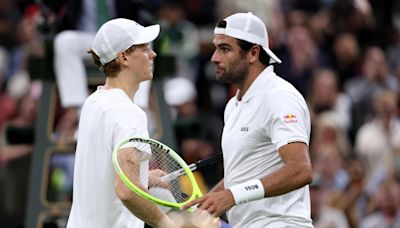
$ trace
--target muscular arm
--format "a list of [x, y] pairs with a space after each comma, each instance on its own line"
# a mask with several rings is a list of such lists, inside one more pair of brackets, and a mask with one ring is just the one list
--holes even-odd
[[[117, 174], [115, 180], [115, 190], [117, 195], [121, 200], [122, 202], [129, 210], [132, 213], [137, 217], [153, 227], [169, 227], [166, 223], [170, 222], [166, 214], [161, 211], [156, 204], [144, 199], [129, 189], [121, 180]], [[138, 152], [128, 148], [129, 149], [121, 149], [118, 156], [119, 163], [124, 172], [132, 182], [137, 186], [146, 191], [146, 189], [141, 183], [139, 178], [140, 172], [140, 156]]]
[[[265, 190], [265, 197], [275, 196], [283, 194], [299, 188], [311, 182], [312, 180], [311, 164], [308, 153], [308, 148], [306, 144], [298, 142], [294, 143], [291, 143], [284, 146], [279, 149], [279, 153], [282, 158], [284, 165], [279, 169], [261, 179], [261, 181]], [[207, 211], [215, 216], [219, 216], [229, 210], [235, 203], [232, 193], [229, 189], [224, 189], [224, 184], [220, 182], [211, 192], [185, 205], [182, 209], [186, 209], [194, 205], [199, 204], [199, 208]]]
[[279, 150], [279, 153], [282, 159], [284, 164], [281, 168], [261, 179], [265, 190], [266, 197], [275, 196], [287, 193], [308, 184], [312, 182], [312, 176], [311, 163], [309, 157], [308, 151], [308, 147], [306, 144], [299, 142], [294, 142], [281, 147]]

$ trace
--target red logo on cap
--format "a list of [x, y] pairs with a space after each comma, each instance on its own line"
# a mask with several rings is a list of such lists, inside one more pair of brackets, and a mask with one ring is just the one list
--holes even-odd
[[294, 123], [298, 122], [296, 117], [297, 116], [293, 114], [289, 114], [284, 116], [283, 117], [283, 121], [286, 123]]

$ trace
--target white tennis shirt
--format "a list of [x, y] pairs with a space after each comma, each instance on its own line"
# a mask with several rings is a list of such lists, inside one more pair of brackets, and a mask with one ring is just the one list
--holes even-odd
[[[225, 124], [222, 137], [222, 147], [224, 158], [224, 180], [225, 188], [253, 179], [260, 179], [273, 172], [282, 166], [283, 162], [278, 152], [279, 148], [291, 142], [305, 142], [308, 146], [311, 128], [309, 112], [305, 101], [301, 94], [290, 84], [276, 75], [273, 71], [273, 66], [268, 66], [255, 80], [239, 102], [237, 96], [232, 98], [227, 104], [224, 115]], [[266, 198], [235, 206], [226, 213], [231, 226], [240, 228], [251, 227], [312, 227], [309, 190], [308, 185], [301, 188], [279, 196]]]
[[[127, 227], [132, 228], [144, 227], [144, 223], [129, 212], [124, 206], [116, 194], [114, 188], [114, 180], [116, 173], [112, 164], [112, 153], [114, 146], [122, 140], [130, 136], [135, 136], [148, 137], [147, 126], [147, 118], [145, 113], [120, 89], [115, 89], [105, 90], [100, 88], [87, 98], [83, 106], [79, 124], [79, 129], [74, 171], [73, 202], [67, 227], [72, 228], [123, 228]], [[148, 161], [141, 164], [142, 171], [148, 170]]]

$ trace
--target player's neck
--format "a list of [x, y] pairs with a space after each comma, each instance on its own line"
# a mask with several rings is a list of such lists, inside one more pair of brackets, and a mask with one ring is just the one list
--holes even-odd
[[[135, 95], [139, 87], [139, 83], [135, 81], [136, 82], [132, 82], [132, 77], [133, 76], [129, 77], [120, 74], [116, 77], [112, 78], [108, 77], [106, 80], [104, 87], [104, 89], [109, 89], [118, 88], [122, 90], [131, 98], [133, 98]], [[130, 80], [127, 79], [131, 78]]]
[[253, 67], [249, 67], [249, 70], [247, 75], [246, 80], [241, 83], [237, 84], [237, 86], [240, 92], [239, 96], [240, 100], [245, 94], [255, 80], [261, 73], [267, 67], [263, 65], [261, 66]]

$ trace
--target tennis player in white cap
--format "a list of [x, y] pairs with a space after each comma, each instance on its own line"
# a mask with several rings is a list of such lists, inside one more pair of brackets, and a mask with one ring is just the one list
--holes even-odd
[[[133, 193], [123, 184], [115, 173], [112, 163], [111, 155], [113, 149], [118, 142], [130, 136], [148, 137], [146, 114], [133, 102], [133, 98], [141, 82], [152, 79], [153, 63], [156, 54], [149, 45], [158, 36], [160, 29], [159, 25], [144, 27], [134, 21], [118, 18], [107, 22], [100, 28], [95, 37], [90, 52], [94, 61], [103, 71], [106, 77], [105, 85], [98, 87], [96, 91], [86, 99], [81, 112], [75, 162], [73, 193], [73, 202], [67, 226], [69, 228], [131, 228], [144, 227], [144, 222], [154, 227], [175, 227], [174, 222], [154, 204], [141, 198]], [[140, 172], [148, 172], [148, 161], [140, 161]]]
[[267, 29], [261, 19], [251, 13], [236, 13], [220, 21], [215, 28], [213, 42], [216, 49], [211, 60], [216, 69], [216, 77], [219, 82], [237, 85], [238, 89], [236, 94], [227, 104], [224, 115], [225, 124], [221, 142], [224, 159], [224, 179], [207, 194], [200, 198], [186, 205], [182, 210], [197, 204], [199, 208], [206, 210], [215, 216], [219, 216], [226, 212], [230, 224], [234, 227], [246, 228], [251, 227], [312, 227], [312, 221], [310, 217], [310, 198], [308, 184], [313, 180], [308, 148], [310, 133], [310, 115], [305, 101], [300, 93], [290, 84], [275, 74], [273, 64], [281, 63], [280, 59], [269, 49]]

